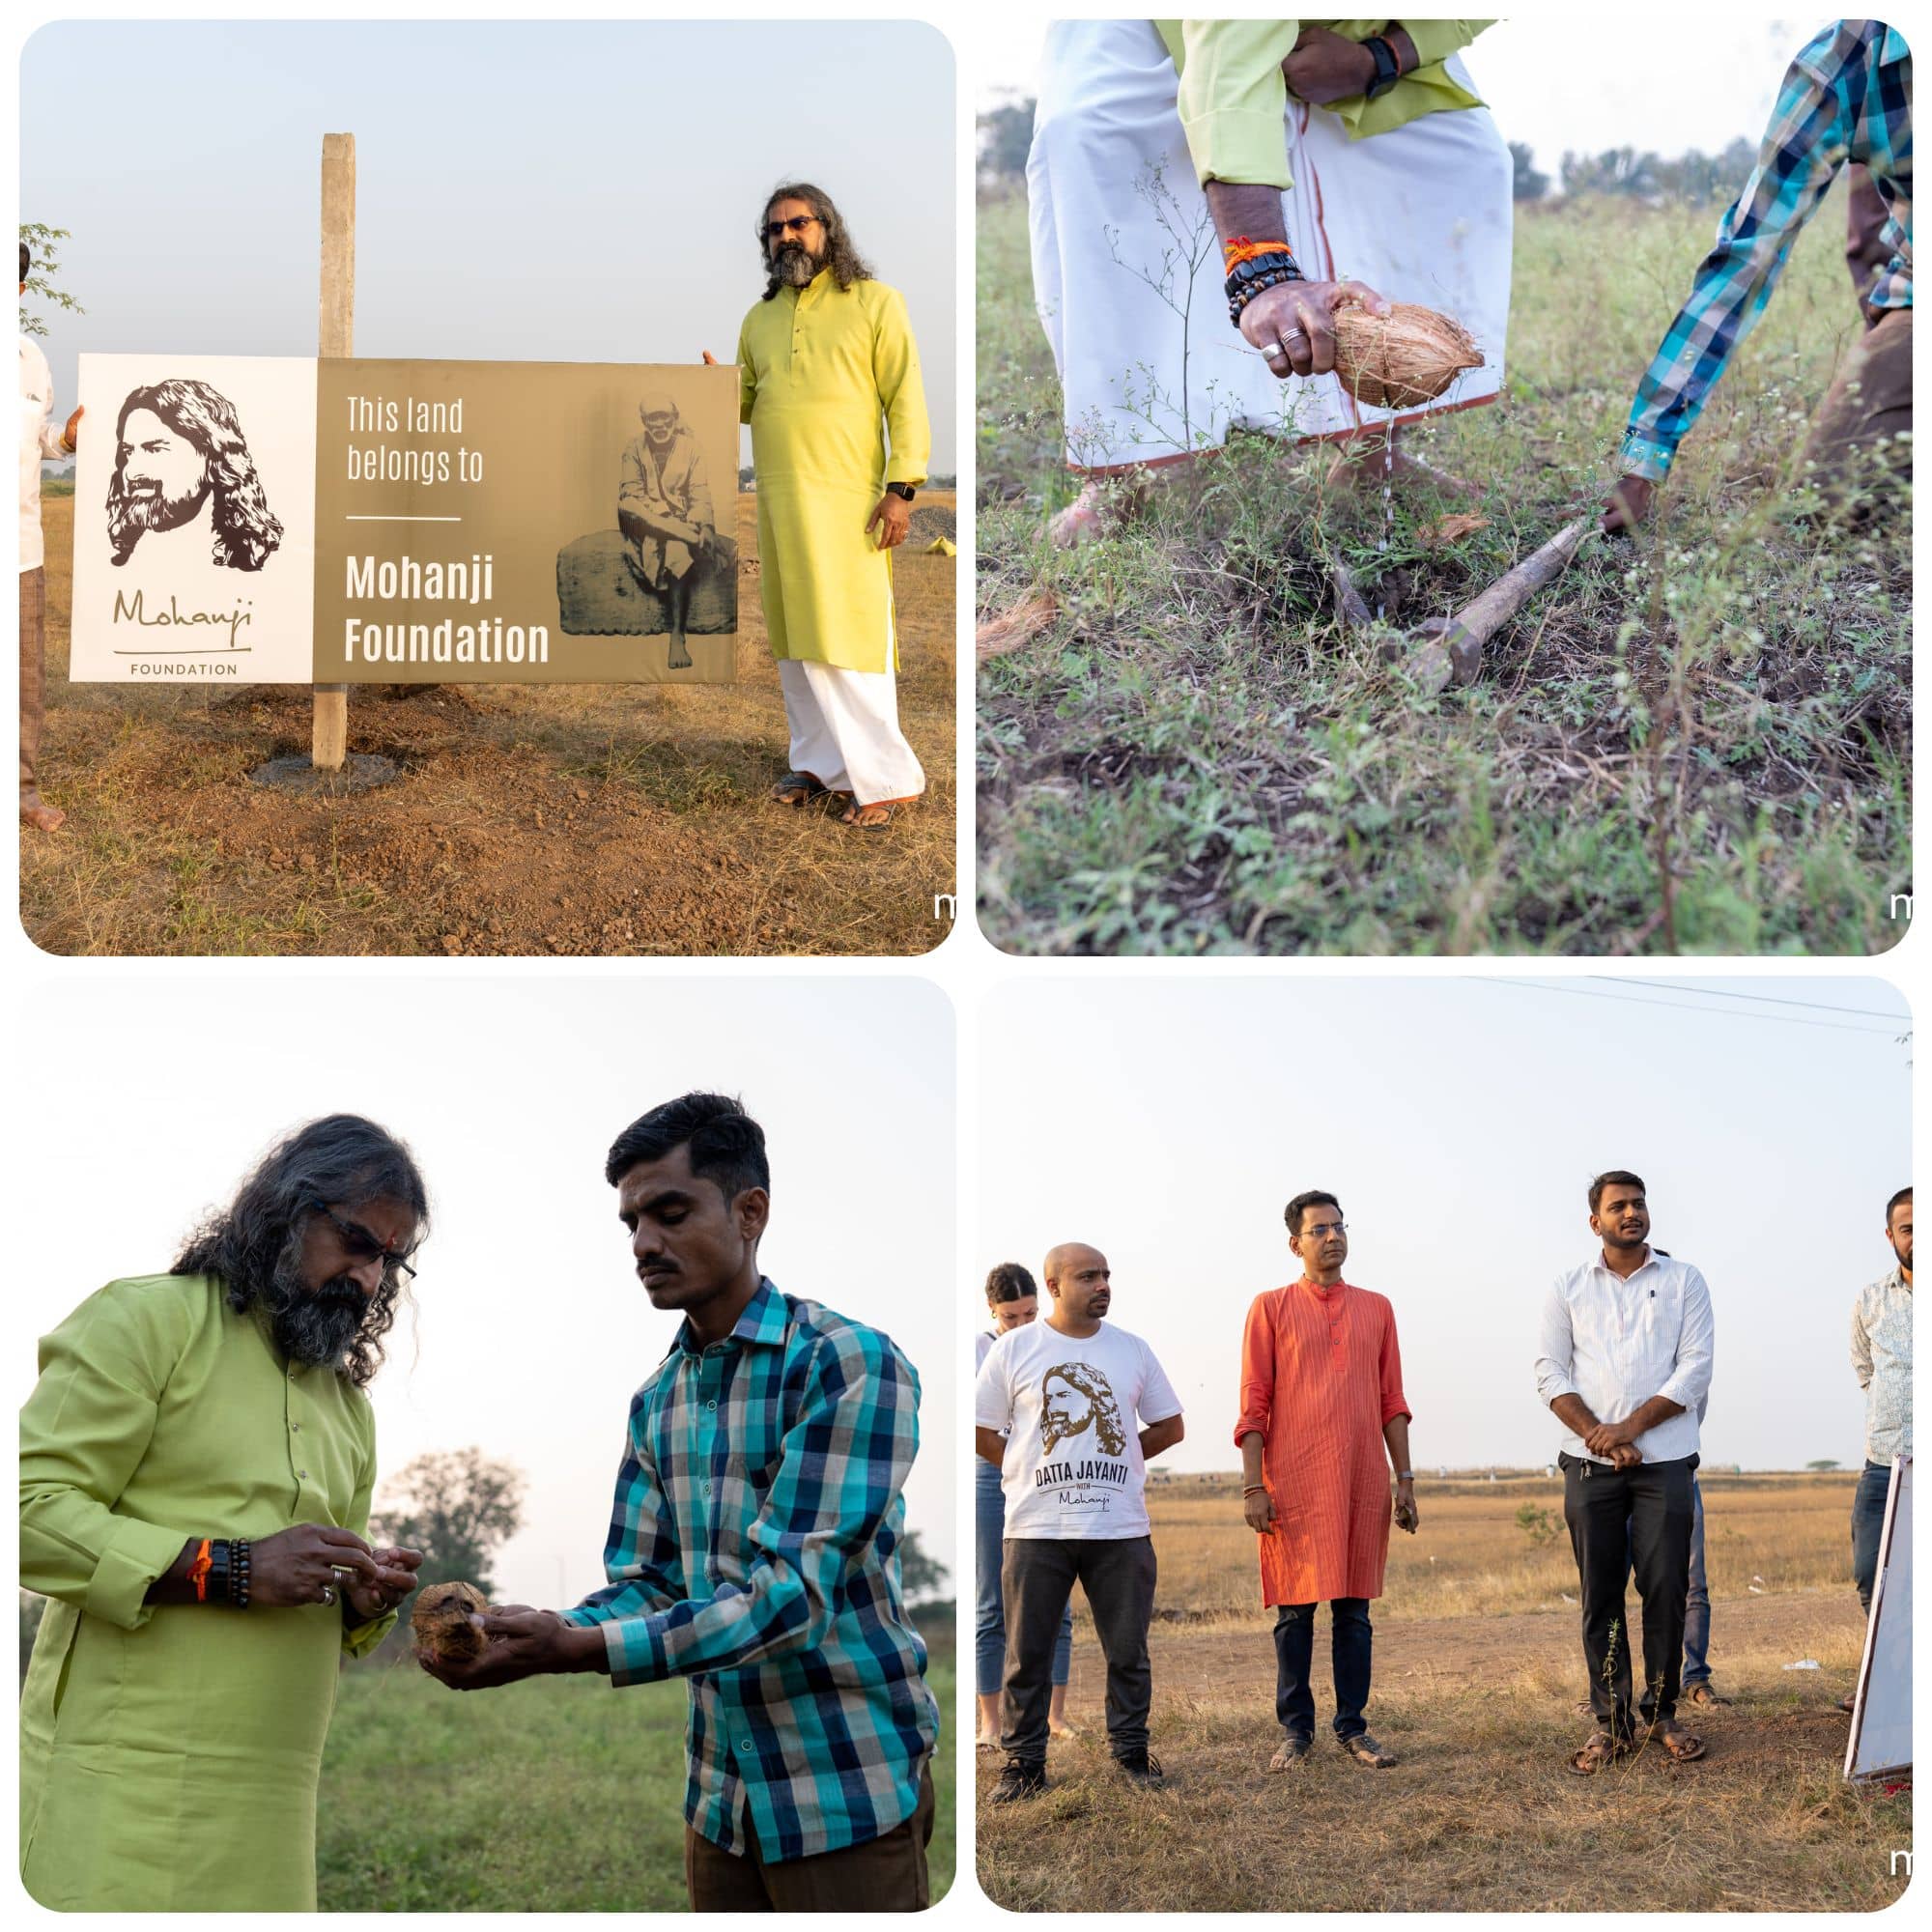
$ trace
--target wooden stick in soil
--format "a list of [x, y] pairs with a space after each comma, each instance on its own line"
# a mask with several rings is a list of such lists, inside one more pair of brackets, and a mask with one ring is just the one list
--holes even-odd
[[1594, 514], [1574, 521], [1453, 615], [1427, 619], [1414, 634], [1415, 640], [1446, 653], [1451, 677], [1460, 685], [1471, 685], [1480, 671], [1485, 645], [1499, 628], [1519, 613], [1534, 594], [1561, 575], [1595, 522]]
[[[319, 355], [323, 357], [349, 357], [354, 352], [355, 151], [353, 133], [326, 133], [323, 142]], [[316, 771], [341, 771], [347, 756], [347, 684], [318, 684], [313, 687], [312, 765]]]

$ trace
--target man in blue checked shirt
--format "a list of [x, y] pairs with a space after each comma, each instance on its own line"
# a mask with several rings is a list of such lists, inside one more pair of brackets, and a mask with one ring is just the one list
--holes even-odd
[[918, 1911], [929, 1902], [925, 1855], [935, 1817], [930, 1768], [939, 1714], [924, 1682], [925, 1650], [903, 1606], [897, 1551], [904, 1536], [903, 1486], [917, 1451], [918, 1375], [885, 1334], [779, 1291], [756, 1264], [771, 1200], [763, 1132], [734, 1099], [695, 1092], [650, 1111], [620, 1134], [605, 1166], [651, 1305], [685, 1317], [670, 1350], [633, 1400], [605, 1562], [610, 1584], [565, 1613], [513, 1606], [476, 1620], [488, 1643], [476, 1660], [424, 1665], [456, 1690], [486, 1689], [546, 1672], [601, 1671], [616, 1686], [686, 1676], [689, 1688], [686, 1883], [693, 1911]]
[[[1911, 54], [1903, 36], [1881, 21], [1839, 20], [1804, 46], [1787, 72], [1753, 172], [1720, 224], [1716, 244], [1700, 265], [1690, 298], [1675, 318], [1639, 387], [1622, 446], [1623, 475], [1604, 507], [1605, 530], [1631, 529], [1647, 515], [1654, 492], [1735, 353], [1762, 313], [1798, 236], [1842, 166], [1862, 162], [1887, 214], [1872, 257], [1883, 251], [1874, 279], [1859, 290], [1868, 327], [1825, 399], [1805, 452], [1816, 481], [1828, 488], [1840, 484], [1883, 439], [1907, 439], [1891, 445], [1891, 458], [1904, 467], [1912, 426]], [[1861, 208], [1854, 196], [1855, 232]]]

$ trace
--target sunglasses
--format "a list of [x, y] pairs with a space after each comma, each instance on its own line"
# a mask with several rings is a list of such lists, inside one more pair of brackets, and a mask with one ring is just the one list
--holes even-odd
[[768, 241], [777, 241], [788, 233], [803, 234], [805, 230], [819, 219], [814, 214], [779, 221], [768, 221], [765, 230]]
[[381, 1259], [386, 1268], [393, 1268], [412, 1281], [417, 1273], [409, 1261], [415, 1251], [414, 1247], [400, 1251], [390, 1249], [370, 1230], [358, 1223], [340, 1216], [324, 1204], [317, 1204], [317, 1209], [335, 1231], [347, 1255], [355, 1263]]

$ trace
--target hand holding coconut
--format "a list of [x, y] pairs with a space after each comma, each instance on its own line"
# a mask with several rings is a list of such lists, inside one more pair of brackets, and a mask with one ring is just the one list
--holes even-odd
[[456, 1583], [426, 1590], [413, 1621], [421, 1668], [454, 1690], [467, 1690], [499, 1687], [533, 1675], [606, 1669], [606, 1649], [602, 1630], [569, 1625], [555, 1612], [519, 1605], [491, 1608], [471, 1585]]
[[1376, 319], [1388, 316], [1392, 305], [1367, 284], [1351, 281], [1334, 282], [1304, 280], [1285, 282], [1253, 298], [1241, 311], [1238, 327], [1244, 338], [1261, 351], [1271, 372], [1284, 380], [1291, 373], [1304, 378], [1331, 373], [1337, 367], [1337, 334], [1342, 315], [1354, 308]]

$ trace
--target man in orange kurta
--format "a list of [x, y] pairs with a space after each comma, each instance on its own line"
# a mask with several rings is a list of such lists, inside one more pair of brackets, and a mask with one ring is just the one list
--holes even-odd
[[1315, 1710], [1311, 1681], [1315, 1606], [1331, 1604], [1336, 1740], [1358, 1764], [1384, 1769], [1397, 1761], [1368, 1731], [1365, 1711], [1371, 1684], [1372, 1637], [1368, 1602], [1381, 1594], [1391, 1518], [1389, 1468], [1397, 1473], [1393, 1519], [1411, 1533], [1419, 1522], [1408, 1458], [1408, 1408], [1403, 1392], [1397, 1330], [1390, 1301], [1342, 1279], [1349, 1247], [1342, 1208], [1332, 1194], [1314, 1191], [1297, 1195], [1285, 1210], [1292, 1250], [1304, 1265], [1301, 1279], [1258, 1296], [1249, 1310], [1243, 1340], [1240, 1414], [1234, 1434], [1243, 1458], [1243, 1514], [1258, 1536], [1264, 1605], [1276, 1606], [1277, 1718], [1286, 1736], [1269, 1768], [1286, 1771], [1305, 1759], [1312, 1747]]

